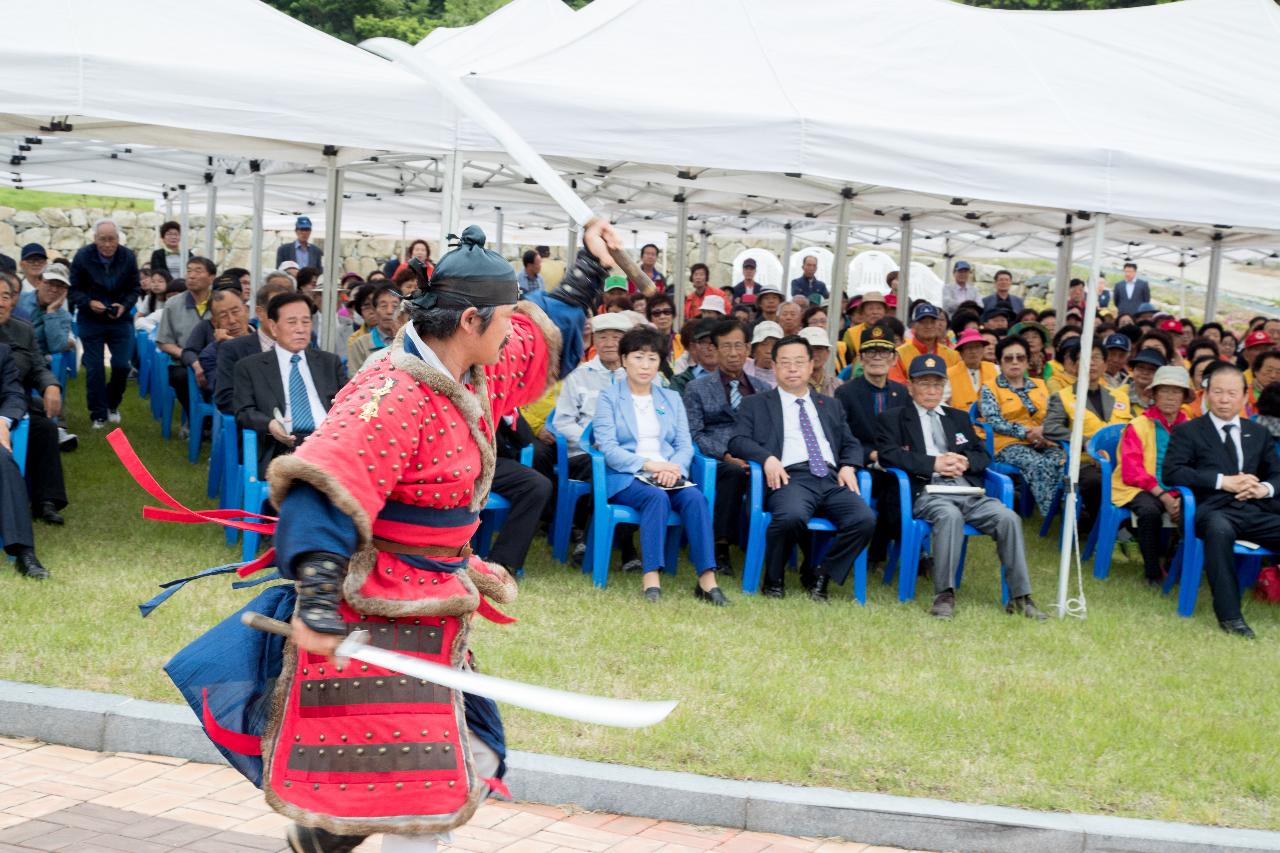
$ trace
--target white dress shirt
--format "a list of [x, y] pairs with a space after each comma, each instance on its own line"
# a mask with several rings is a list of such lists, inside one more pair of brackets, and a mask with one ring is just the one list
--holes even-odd
[[804, 408], [812, 425], [822, 454], [830, 469], [835, 471], [835, 457], [820, 420], [811, 395], [806, 393], [804, 397], [798, 397], [778, 387], [779, 396], [781, 400], [783, 420], [783, 441], [781, 462], [784, 467], [809, 462], [809, 454], [801, 430], [797, 400], [803, 400]]
[[632, 400], [637, 426], [637, 442], [635, 454], [646, 460], [661, 462], [666, 461], [661, 452], [661, 425], [655, 409], [653, 395], [644, 396], [633, 396]]
[[[1244, 472], [1244, 458], [1241, 434], [1241, 420], [1238, 415], [1227, 421], [1219, 419], [1216, 415], [1209, 413], [1208, 415], [1216, 431], [1219, 441], [1225, 440], [1224, 427], [1230, 425], [1235, 426], [1231, 431], [1231, 438], [1236, 450], [1237, 467], [1240, 472]], [[1224, 475], [1218, 474], [1215, 483], [1215, 488], [1221, 489]], [[1269, 497], [1275, 497], [1274, 489], [1270, 483], [1264, 483], [1270, 493]]]
[[938, 447], [934, 436], [930, 411], [921, 406], [913, 401], [913, 405], [920, 421], [925, 443], [925, 448], [927, 455], [937, 457], [950, 451], [945, 447]]
[[[322, 404], [310, 372], [305, 349], [297, 354], [301, 356], [298, 367], [305, 386], [314, 425], [317, 430], [325, 419], [327, 412]], [[293, 413], [289, 390], [292, 366], [291, 359], [294, 354], [281, 347], [277, 347], [273, 350], [276, 354], [284, 389], [286, 406], [283, 414], [286, 421], [292, 423]]]

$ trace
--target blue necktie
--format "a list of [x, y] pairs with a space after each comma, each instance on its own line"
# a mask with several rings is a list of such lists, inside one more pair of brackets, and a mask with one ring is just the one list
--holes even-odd
[[732, 409], [736, 411], [739, 407], [742, 400], [742, 395], [740, 391], [740, 380], [734, 379], [729, 381], [729, 401]]
[[818, 440], [815, 431], [804, 404], [805, 398], [797, 398], [796, 402], [799, 407], [799, 423], [808, 454], [808, 464], [810, 472], [816, 477], [822, 478], [828, 475], [828, 466], [821, 452]]
[[289, 400], [292, 417], [292, 433], [309, 433], [315, 430], [315, 425], [306, 388], [299, 365], [301, 354], [295, 353], [290, 358], [291, 365], [289, 381]]

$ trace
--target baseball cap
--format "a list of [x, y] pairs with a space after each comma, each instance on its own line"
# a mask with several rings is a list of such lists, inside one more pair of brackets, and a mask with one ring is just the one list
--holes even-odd
[[1126, 335], [1117, 333], [1113, 333], [1106, 336], [1104, 340], [1104, 350], [1120, 350], [1128, 352], [1132, 349], [1132, 343]]
[[985, 311], [981, 314], [980, 321], [986, 323], [993, 318], [997, 316], [1004, 316], [1007, 320], [1012, 321], [1015, 317], [1014, 313], [1009, 308], [1002, 306], [995, 306]]
[[757, 262], [752, 258], [745, 258], [742, 263], [743, 268], [753, 268], [753, 269], [757, 267]]
[[702, 301], [700, 308], [701, 311], [713, 311], [722, 314], [727, 314], [726, 306], [723, 298], [717, 295], [713, 294], [705, 297]]
[[869, 348], [892, 350], [896, 349], [891, 332], [885, 325], [876, 324], [863, 329], [860, 339], [860, 350], [865, 350]]
[[68, 287], [70, 286], [69, 275], [69, 270], [64, 264], [58, 263], [53, 263], [48, 266], [42, 274], [42, 278], [47, 281], [56, 282]]
[[1176, 319], [1171, 317], [1161, 321], [1158, 326], [1161, 330], [1177, 334], [1183, 333], [1183, 328], [1180, 322]]
[[941, 317], [941, 313], [937, 307], [929, 303], [922, 303], [917, 305], [912, 314], [912, 322], [914, 323], [926, 318], [933, 318], [937, 319]]
[[757, 299], [763, 298], [766, 295], [772, 294], [777, 295], [779, 298], [783, 298], [783, 294], [779, 286], [766, 284], [760, 286], [757, 290]]
[[956, 262], [953, 269], [956, 271], [967, 271], [972, 269], [972, 268], [969, 262], [962, 260]]
[[939, 356], [925, 353], [914, 358], [910, 364], [908, 373], [910, 380], [926, 376], [937, 376], [945, 379], [947, 375], [947, 366], [945, 360]]
[[1166, 366], [1167, 362], [1163, 355], [1152, 348], [1148, 347], [1140, 350], [1129, 359], [1129, 365], [1146, 364], [1159, 368]]
[[45, 249], [41, 244], [32, 242], [27, 244], [22, 247], [20, 255], [21, 260], [26, 260], [33, 257], [40, 257], [47, 258], [47, 253]]
[[781, 327], [777, 322], [765, 320], [756, 325], [752, 336], [751, 345], [753, 346], [771, 338], [781, 339], [784, 335]]
[[619, 275], [612, 275], [606, 278], [603, 289], [606, 291], [610, 290], [619, 289], [627, 290], [628, 286], [628, 280], [625, 276]]
[[800, 330], [799, 336], [809, 343], [811, 347], [825, 347], [829, 348], [831, 344], [826, 330], [815, 327], [805, 327]]
[[714, 330], [718, 323], [714, 321], [703, 321], [697, 326], [692, 334], [692, 340], [696, 341], [709, 339], [712, 335]]
[[625, 333], [633, 328], [634, 324], [633, 318], [626, 316], [626, 312], [614, 312], [595, 315], [591, 319], [591, 328], [593, 333], [605, 331], [617, 331]]
[[295, 223], [295, 230], [312, 230], [312, 224], [310, 218], [306, 216], [299, 216]]
[[1246, 349], [1257, 346], [1273, 346], [1271, 338], [1265, 331], [1258, 329], [1248, 334], [1244, 339], [1243, 348]]
[[292, 270], [297, 270], [301, 267], [294, 261], [290, 260], [285, 260], [279, 267], [280, 271], [285, 272]]
[[987, 341], [977, 329], [966, 329], [961, 334], [956, 342], [955, 347], [958, 350], [970, 344], [980, 344], [985, 347]]
[[1150, 313], [1154, 314], [1157, 310], [1155, 306], [1151, 303], [1148, 302], [1140, 304], [1136, 312], [1137, 314]]

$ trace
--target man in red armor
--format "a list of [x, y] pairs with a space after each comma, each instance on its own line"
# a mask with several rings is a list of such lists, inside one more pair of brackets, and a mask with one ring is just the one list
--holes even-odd
[[[375, 645], [451, 666], [469, 667], [467, 639], [473, 615], [507, 621], [491, 604], [511, 602], [517, 589], [506, 568], [471, 555], [468, 545], [488, 496], [495, 464], [495, 424], [518, 407], [539, 399], [560, 368], [561, 334], [537, 304], [519, 301], [514, 270], [499, 254], [484, 249], [484, 233], [474, 226], [464, 230], [459, 247], [441, 259], [426, 287], [404, 305], [410, 319], [390, 346], [369, 361], [337, 396], [326, 420], [293, 455], [275, 460], [268, 473], [273, 503], [281, 509], [274, 545], [281, 574], [297, 581], [298, 603], [263, 745], [263, 787], [269, 804], [295, 822], [288, 835], [292, 850], [308, 853], [347, 853], [373, 833], [387, 833], [383, 851], [432, 850], [436, 835], [465, 823], [492, 789], [500, 790], [504, 747], [501, 722], [491, 702], [365, 664], [332, 659], [339, 641], [353, 629], [367, 629]], [[585, 230], [586, 247], [606, 264], [619, 239], [603, 221]]]

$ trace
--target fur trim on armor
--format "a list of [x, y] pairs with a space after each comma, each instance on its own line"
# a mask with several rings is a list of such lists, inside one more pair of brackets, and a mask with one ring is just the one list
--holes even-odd
[[522, 300], [516, 303], [515, 312], [525, 315], [536, 324], [542, 333], [546, 342], [548, 351], [548, 362], [545, 388], [551, 388], [559, 379], [560, 363], [563, 344], [558, 327], [553, 323], [540, 306], [527, 300]]
[[267, 470], [271, 501], [274, 506], [281, 507], [294, 482], [301, 481], [314, 487], [330, 499], [337, 508], [352, 519], [358, 534], [358, 547], [365, 547], [372, 540], [371, 521], [367, 513], [361, 505], [336, 478], [322, 467], [293, 455], [276, 457]]
[[390, 618], [398, 618], [408, 616], [447, 616], [462, 617], [474, 612], [479, 606], [479, 593], [468, 572], [459, 571], [455, 576], [468, 591], [466, 595], [432, 598], [395, 599], [367, 597], [361, 594], [361, 589], [375, 567], [378, 551], [371, 547], [362, 549], [352, 556], [343, 583], [342, 595], [346, 602], [359, 613]]
[[512, 602], [516, 599], [518, 591], [518, 585], [504, 566], [493, 562], [484, 561], [484, 565], [488, 568], [490, 572], [485, 572], [468, 565], [468, 575], [480, 593], [497, 604], [507, 604]]
[[478, 425], [482, 417], [489, 423], [491, 437], [494, 433], [491, 408], [488, 404], [487, 386], [483, 370], [477, 366], [471, 369], [471, 380], [476, 390], [474, 394], [460, 383], [427, 365], [422, 359], [406, 354], [403, 348], [404, 331], [403, 327], [389, 348], [391, 365], [403, 371], [438, 394], [445, 396], [453, 403], [467, 424], [480, 452], [481, 469], [476, 479], [468, 509], [476, 513], [485, 505], [490, 490], [496, 463], [496, 455], [493, 439], [485, 436]]

